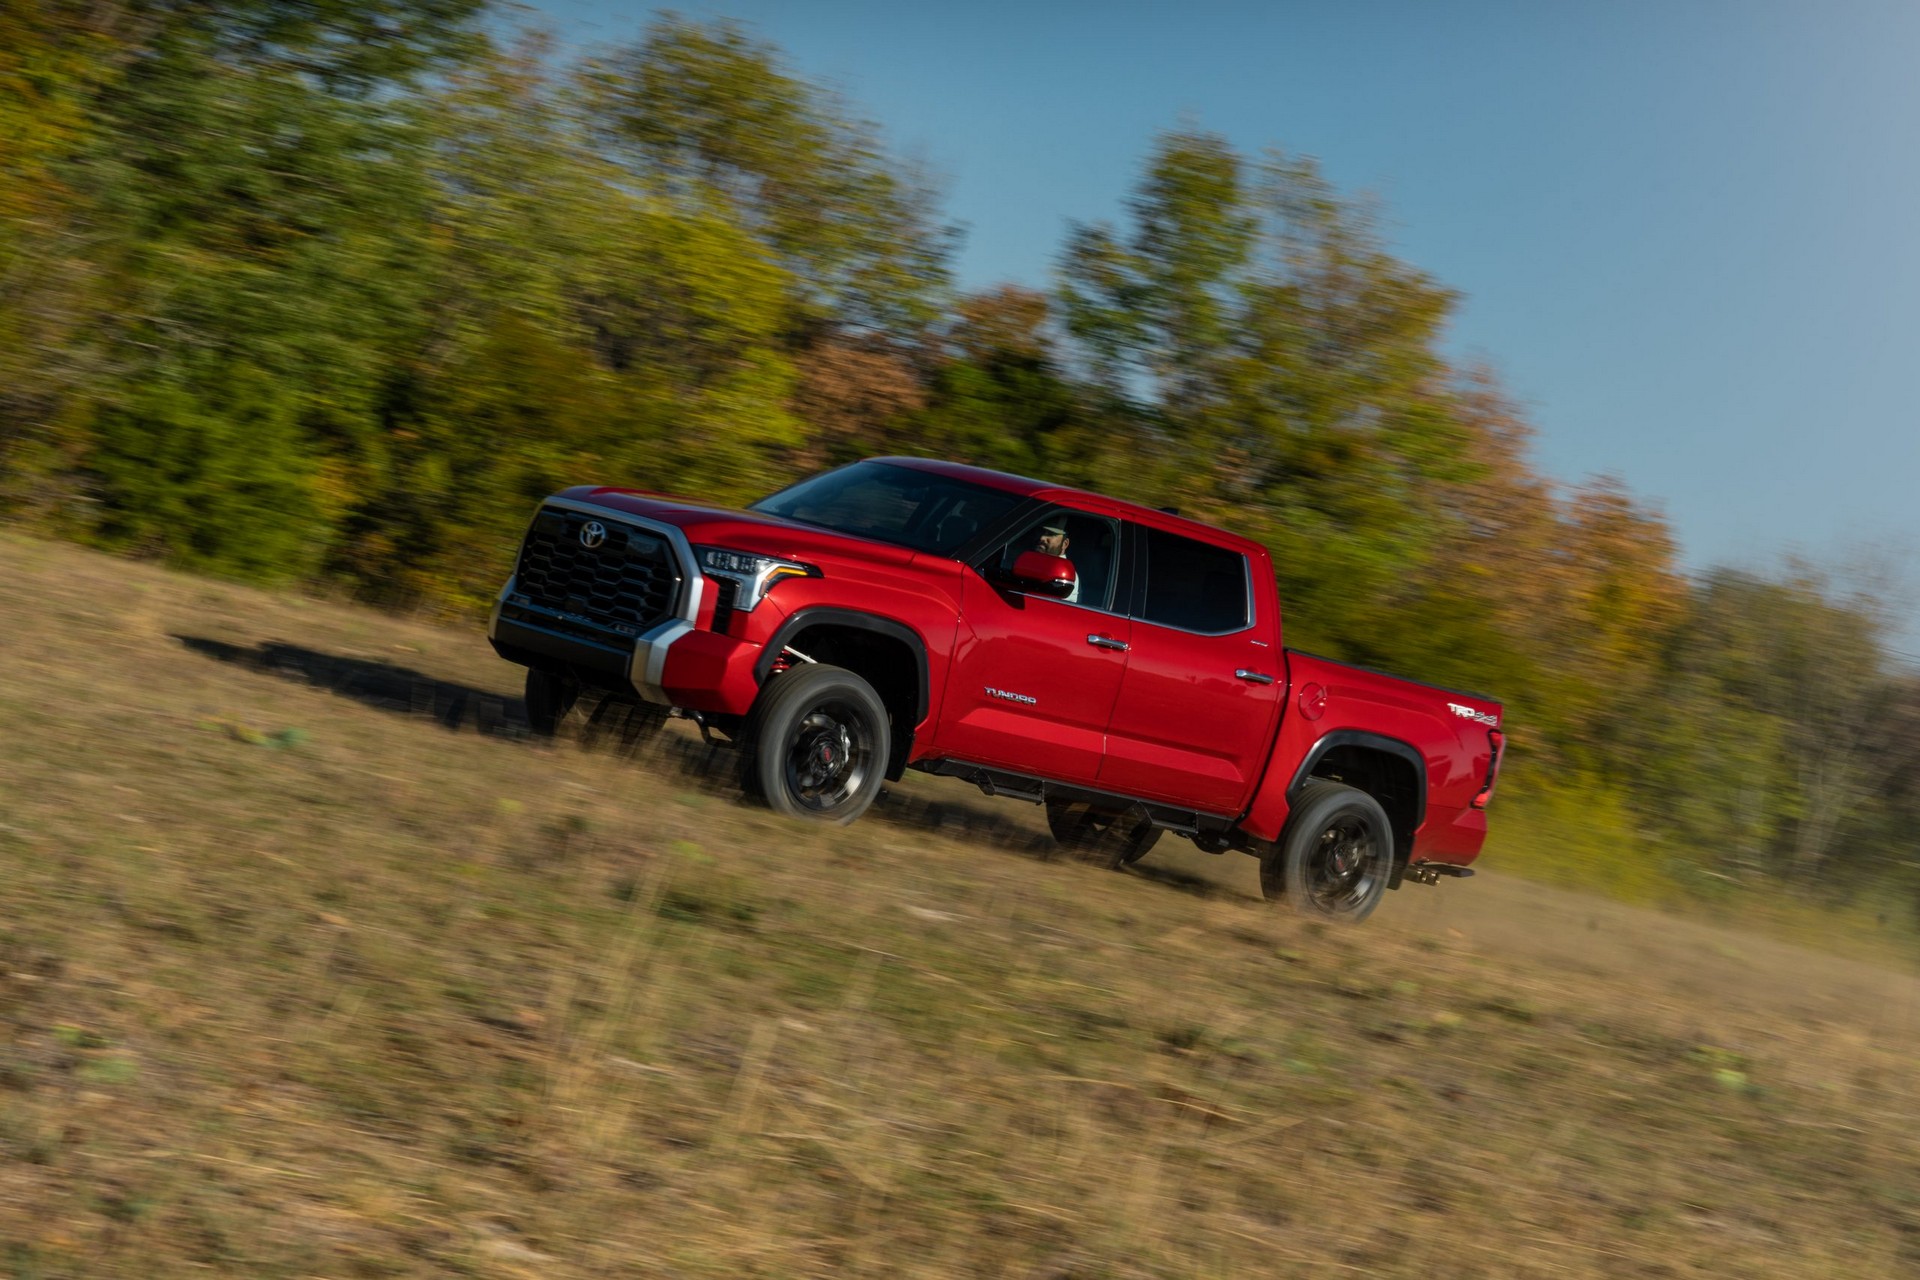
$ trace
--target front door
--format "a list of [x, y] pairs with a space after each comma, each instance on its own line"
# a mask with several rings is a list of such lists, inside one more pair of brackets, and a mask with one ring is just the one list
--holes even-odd
[[[1104, 753], [1107, 728], [1127, 663], [1130, 622], [1113, 609], [1121, 566], [1121, 525], [1111, 518], [1055, 505], [1034, 516], [1014, 536], [967, 569], [961, 623], [936, 740], [940, 754], [1052, 780], [1090, 786], [1096, 782]], [[1028, 549], [1063, 555], [1074, 563], [1077, 577], [1075, 595], [1064, 600], [1021, 592], [1000, 577], [1019, 553]]]

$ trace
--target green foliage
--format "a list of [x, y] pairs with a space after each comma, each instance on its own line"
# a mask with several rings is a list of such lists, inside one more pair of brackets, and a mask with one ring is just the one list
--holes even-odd
[[695, 206], [718, 204], [794, 276], [799, 300], [810, 315], [883, 331], [916, 331], [933, 321], [947, 273], [948, 234], [934, 223], [933, 196], [925, 183], [883, 159], [875, 130], [818, 87], [787, 72], [775, 50], [728, 21], [705, 24], [669, 15], [657, 19], [639, 43], [590, 68], [591, 117], [597, 130], [648, 187]]
[[388, 604], [473, 608], [494, 592], [531, 505], [555, 487], [595, 479], [742, 502], [816, 466], [883, 451], [947, 456], [1171, 505], [1272, 546], [1292, 645], [1503, 697], [1516, 750], [1495, 852], [1636, 897], [1782, 879], [1838, 895], [1920, 885], [1920, 685], [1890, 663], [1878, 600], [1804, 569], [1686, 578], [1664, 519], [1605, 477], [1563, 492], [1532, 469], [1526, 421], [1484, 372], [1454, 368], [1440, 347], [1454, 295], [1387, 250], [1370, 207], [1338, 194], [1308, 160], [1241, 156], [1220, 137], [1187, 127], [1155, 140], [1122, 223], [1072, 229], [1053, 296], [1008, 286], [961, 298], [949, 294], [950, 236], [926, 180], [887, 154], [875, 127], [737, 25], [664, 16], [604, 58], [563, 65], [536, 39], [505, 49], [483, 34], [481, 0], [16, 1], [0, 9], [0, 511], [132, 552], [248, 579], [327, 580]]
[[218, 0], [213, 4], [188, 0], [155, 0], [130, 7], [149, 11], [227, 65], [304, 77], [333, 95], [362, 98], [415, 82], [421, 75], [472, 55], [483, 46], [474, 24], [487, 0]]
[[314, 569], [323, 545], [315, 498], [317, 465], [296, 423], [297, 408], [270, 376], [254, 366], [221, 364], [212, 371], [213, 383], [193, 386], [158, 380], [128, 391], [121, 401], [102, 411], [95, 425], [94, 478], [112, 501], [100, 522], [99, 535], [109, 544], [147, 553], [160, 553], [185, 566], [261, 579], [292, 577]]
[[405, 348], [423, 317], [416, 264], [426, 211], [418, 124], [393, 106], [334, 96], [279, 66], [237, 67], [215, 56], [209, 40], [189, 24], [167, 32], [101, 101], [111, 124], [79, 170], [97, 224], [108, 230], [103, 305], [88, 334], [110, 371], [100, 379], [89, 473], [100, 503], [99, 533], [112, 544], [165, 551], [185, 564], [254, 576], [306, 574], [318, 565], [334, 521], [384, 464], [381, 416], [392, 351]]
[[1564, 887], [1600, 893], [1634, 903], [1657, 904], [1680, 897], [1681, 887], [1674, 874], [1676, 845], [1651, 837], [1621, 794], [1586, 779], [1570, 785], [1539, 768], [1537, 762], [1523, 755], [1510, 763], [1502, 788], [1499, 819], [1491, 828], [1486, 856], [1491, 864]]
[[595, 153], [590, 132], [529, 51], [478, 58], [429, 101], [431, 224], [419, 268], [434, 320], [394, 375], [385, 409], [385, 472], [362, 486], [333, 557], [333, 569], [397, 601], [437, 596], [471, 603], [492, 594], [512, 549], [511, 530], [540, 497], [585, 475], [613, 476], [644, 487], [700, 486], [742, 499], [759, 490], [769, 455], [802, 439], [785, 404], [794, 373], [781, 345], [791, 317], [792, 282], [719, 207], [677, 203], [634, 183], [632, 174]]
[[1256, 286], [1247, 273], [1255, 252], [1257, 227], [1251, 193], [1244, 187], [1241, 161], [1221, 139], [1208, 134], [1180, 133], [1163, 137], [1132, 207], [1137, 229], [1125, 245], [1106, 227], [1076, 227], [1067, 250], [1063, 295], [1069, 329], [1088, 346], [1096, 366], [1111, 378], [1134, 372], [1148, 376], [1171, 421], [1189, 435], [1204, 436], [1228, 389], [1225, 364], [1241, 338], [1236, 295]]
[[922, 450], [1012, 472], [1042, 474], [1070, 482], [1089, 478], [1082, 473], [1100, 448], [1085, 394], [1068, 379], [1047, 329], [1050, 308], [1044, 295], [1007, 286], [989, 293], [961, 299], [945, 336], [944, 351], [931, 376], [928, 405], [894, 446], [905, 451]]
[[1312, 648], [1355, 657], [1380, 651], [1377, 623], [1352, 603], [1379, 599], [1423, 564], [1442, 522], [1433, 502], [1437, 485], [1472, 471], [1436, 342], [1453, 297], [1383, 250], [1366, 211], [1337, 199], [1312, 164], [1273, 156], [1249, 176], [1241, 159], [1213, 135], [1181, 131], [1161, 139], [1133, 205], [1134, 229], [1126, 236], [1104, 227], [1076, 228], [1065, 255], [1061, 299], [1068, 328], [1081, 343], [1095, 376], [1117, 395], [1138, 395], [1134, 448], [1164, 463], [1145, 477], [1149, 487], [1197, 515], [1233, 525], [1268, 541], [1295, 618], [1295, 638]]
[[57, 523], [59, 499], [72, 468], [73, 418], [84, 412], [80, 390], [92, 373], [72, 348], [74, 328], [93, 291], [95, 279], [68, 230], [80, 210], [60, 170], [63, 159], [95, 141], [100, 124], [91, 100], [113, 78], [126, 49], [118, 29], [126, 15], [114, 5], [68, 0], [11, 0], [0, 8], [0, 511]]

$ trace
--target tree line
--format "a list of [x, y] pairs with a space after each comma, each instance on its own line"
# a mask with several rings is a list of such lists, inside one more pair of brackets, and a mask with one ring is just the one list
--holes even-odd
[[1663, 517], [1611, 479], [1565, 488], [1533, 469], [1527, 421], [1489, 371], [1450, 362], [1440, 342], [1456, 295], [1388, 250], [1370, 206], [1338, 192], [1305, 157], [1240, 154], [1220, 136], [1184, 126], [1149, 141], [1136, 188], [1117, 222], [1069, 228], [1050, 285], [959, 292], [936, 184], [889, 153], [878, 128], [738, 25], [661, 16], [624, 45], [565, 60], [476, 0], [9, 0], [0, 23], [0, 510], [15, 523], [201, 571], [264, 581], [324, 583], [389, 607], [476, 608], [502, 581], [527, 512], [548, 491], [589, 478], [744, 501], [813, 469], [881, 451], [935, 455], [1045, 476], [1184, 511], [1262, 539], [1273, 548], [1293, 646], [1503, 697], [1517, 747], [1508, 786], [1609, 817], [1607, 857], [1704, 889], [1744, 883], [1919, 901], [1920, 682], [1890, 654], [1887, 607], [1804, 566], [1685, 574]]

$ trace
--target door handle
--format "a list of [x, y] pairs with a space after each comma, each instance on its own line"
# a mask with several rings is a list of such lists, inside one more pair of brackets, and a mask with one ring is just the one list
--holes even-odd
[[1235, 670], [1235, 676], [1239, 679], [1262, 685], [1271, 685], [1276, 681], [1274, 676], [1243, 668]]
[[1096, 633], [1086, 636], [1087, 643], [1094, 646], [1121, 652], [1127, 652], [1130, 646], [1127, 642], [1116, 640], [1110, 637]]

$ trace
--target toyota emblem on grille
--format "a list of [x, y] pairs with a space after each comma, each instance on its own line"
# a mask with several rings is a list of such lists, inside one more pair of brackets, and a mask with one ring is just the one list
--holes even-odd
[[580, 528], [579, 540], [582, 545], [590, 550], [600, 547], [605, 542], [607, 534], [606, 526], [597, 521], [589, 521]]

